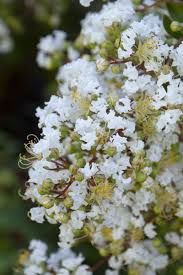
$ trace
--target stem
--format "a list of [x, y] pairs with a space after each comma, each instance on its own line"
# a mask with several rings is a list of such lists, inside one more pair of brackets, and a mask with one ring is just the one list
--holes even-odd
[[109, 256], [104, 257], [101, 259], [90, 268], [90, 271], [93, 272], [97, 271], [101, 266], [105, 264], [105, 263], [111, 256], [112, 255], [107, 255]]
[[57, 198], [61, 197], [59, 196], [64, 196], [66, 192], [69, 188], [73, 182], [74, 178], [73, 180], [73, 177], [71, 177], [65, 188], [59, 191], [57, 189], [56, 193], [58, 194]]
[[121, 60], [117, 60], [111, 59], [109, 62], [109, 64], [112, 64], [110, 65], [115, 64], [123, 64], [133, 60], [130, 59], [132, 58], [126, 58], [128, 59]]

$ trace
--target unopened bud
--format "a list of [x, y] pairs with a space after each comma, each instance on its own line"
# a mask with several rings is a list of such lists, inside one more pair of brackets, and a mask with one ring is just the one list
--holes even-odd
[[52, 206], [53, 208], [54, 202], [54, 201], [48, 197], [46, 196], [45, 196], [41, 198], [41, 203], [43, 206], [44, 207], [47, 209], [51, 208]]
[[52, 181], [50, 180], [52, 179], [47, 179], [43, 181], [42, 186], [41, 184], [38, 188], [38, 191], [40, 195], [44, 195], [49, 194], [52, 189], [53, 189], [53, 185], [54, 185]]
[[80, 173], [79, 173], [75, 175], [75, 180], [81, 182], [84, 178], [84, 176]]
[[115, 74], [119, 74], [121, 71], [121, 66], [119, 65], [113, 65], [111, 68], [112, 72]]
[[48, 160], [55, 159], [56, 160], [60, 157], [60, 153], [58, 149], [59, 148], [52, 148], [49, 157], [48, 155]]
[[69, 219], [69, 218], [68, 214], [64, 213], [60, 213], [58, 217], [57, 216], [57, 221], [63, 223], [67, 223]]
[[176, 21], [173, 21], [170, 25], [171, 30], [174, 32], [178, 32], [182, 30], [183, 29], [182, 24]]
[[145, 181], [147, 177], [143, 172], [139, 171], [136, 173], [136, 181], [139, 183], [141, 183]]
[[97, 58], [96, 65], [97, 69], [99, 72], [103, 72], [107, 70], [109, 66], [109, 62], [103, 58], [99, 58], [98, 60]]
[[79, 159], [77, 161], [77, 167], [82, 168], [85, 166], [86, 162], [83, 158]]
[[108, 250], [104, 248], [100, 248], [99, 251], [100, 255], [104, 257], [108, 256], [109, 252]]
[[105, 151], [105, 152], [108, 156], [113, 157], [117, 152], [116, 147], [108, 147]]
[[73, 201], [68, 195], [63, 201], [64, 206], [69, 209], [73, 204]]

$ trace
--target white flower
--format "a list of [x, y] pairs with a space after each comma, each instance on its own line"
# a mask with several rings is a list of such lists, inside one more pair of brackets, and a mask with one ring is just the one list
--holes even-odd
[[151, 223], [147, 223], [144, 228], [144, 232], [148, 238], [149, 237], [151, 239], [155, 237], [157, 233], [156, 233], [154, 229], [156, 227]]
[[176, 128], [176, 123], [179, 119], [182, 114], [182, 112], [178, 109], [174, 109], [172, 110], [168, 110], [163, 113], [165, 114], [160, 115], [159, 119], [158, 120], [156, 125], [158, 132], [162, 131], [166, 133], [166, 134], [170, 132], [175, 130]]
[[86, 179], [90, 178], [97, 173], [98, 169], [98, 166], [94, 163], [91, 164], [93, 165], [89, 165], [88, 162], [83, 169], [82, 167], [80, 170], [82, 174], [83, 174]]
[[[73, 204], [72, 209], [75, 210], [79, 209], [82, 205], [87, 205], [86, 201], [85, 200], [87, 193], [87, 187], [86, 185], [79, 182], [74, 182], [69, 189], [69, 195], [73, 200]], [[81, 171], [83, 171], [82, 169]]]
[[127, 138], [119, 136], [119, 134], [115, 134], [117, 135], [113, 135], [110, 139], [111, 145], [116, 147], [117, 151], [120, 152], [124, 151], [126, 147], [125, 145], [127, 142]]
[[19, 264], [22, 265], [23, 271], [22, 269], [23, 274], [30, 275], [39, 275], [37, 274], [51, 275], [54, 271], [54, 274], [59, 275], [70, 275], [71, 273], [77, 275], [81, 274], [88, 275], [92, 275], [92, 273], [89, 269], [89, 266], [83, 264], [84, 258], [80, 253], [78, 256], [72, 251], [68, 249], [59, 249], [54, 253], [50, 254], [50, 256], [47, 255], [47, 245], [40, 241], [36, 240], [32, 240], [29, 246], [29, 253], [25, 261]]
[[168, 242], [177, 246], [181, 248], [183, 248], [183, 236], [179, 236], [177, 233], [173, 232], [168, 232], [170, 233], [167, 233], [165, 237], [166, 241], [168, 241]]
[[95, 1], [93, 0], [80, 0], [80, 4], [86, 7], [89, 7], [92, 1]]
[[147, 151], [147, 156], [150, 160], [154, 162], [158, 162], [161, 158], [163, 149], [162, 148], [160, 145], [156, 144], [152, 144], [148, 150]]
[[42, 268], [36, 265], [30, 265], [32, 266], [25, 267], [24, 272], [25, 275], [33, 275], [44, 274], [41, 272], [43, 272]]
[[43, 262], [47, 260], [46, 254], [47, 250], [47, 245], [44, 243], [38, 240], [32, 240], [30, 243], [29, 248], [31, 251], [30, 260], [36, 264], [41, 263], [39, 262]]
[[71, 47], [69, 47], [67, 51], [68, 51], [68, 56], [69, 60], [73, 61], [77, 59], [78, 57], [79, 59], [79, 52], [73, 48]]
[[157, 250], [156, 250], [152, 247], [151, 243], [147, 242], [142, 242], [138, 244], [137, 243], [133, 245], [133, 247], [128, 249], [127, 251], [123, 253], [124, 259], [128, 264], [139, 263], [146, 265], [149, 265], [152, 270], [158, 270], [166, 267], [168, 263], [168, 256], [159, 254]]
[[132, 49], [135, 44], [136, 33], [132, 30], [134, 29], [128, 29], [126, 30], [122, 33], [121, 38], [122, 48], [119, 48], [118, 51], [118, 58], [120, 59], [127, 58], [131, 56], [133, 52], [133, 49]]
[[131, 109], [131, 102], [129, 98], [127, 97], [126, 97], [119, 99], [119, 100], [116, 104], [115, 108], [117, 112], [121, 114], [122, 113], [128, 113]]
[[29, 212], [31, 220], [35, 221], [39, 223], [43, 223], [44, 221], [45, 210], [44, 207], [33, 207]]
[[66, 95], [70, 95], [70, 90], [75, 89], [77, 88], [78, 92], [83, 96], [87, 96], [89, 94], [98, 94], [102, 93], [102, 89], [100, 81], [99, 76], [97, 73], [95, 64], [84, 59], [81, 59], [81, 58], [67, 64], [60, 68], [59, 73], [58, 71], [57, 80], [64, 83], [60, 85], [60, 90], [62, 94]]
[[105, 273], [105, 275], [119, 275], [119, 271], [117, 270], [115, 270], [107, 269]]
[[59, 269], [58, 274], [59, 275], [70, 275], [70, 271], [64, 268], [60, 268], [62, 269]]
[[111, 26], [113, 22], [118, 22], [123, 24], [124, 25], [128, 23], [134, 15], [134, 11], [131, 2], [132, 1], [118, 0], [113, 3], [109, 3], [105, 5], [103, 5], [103, 7], [101, 11], [97, 13], [89, 13], [86, 17], [82, 22], [82, 29], [81, 34], [83, 35], [85, 44], [95, 43], [99, 43], [103, 42], [105, 38], [106, 28], [107, 27]]
[[37, 62], [39, 66], [45, 68], [49, 69], [51, 66], [52, 62], [52, 58], [54, 54], [56, 54], [60, 53], [63, 49], [65, 45], [66, 33], [62, 31], [56, 30], [51, 34], [46, 36], [40, 39], [40, 41], [37, 46], [38, 50], [39, 50], [37, 56]]
[[81, 255], [82, 254], [78, 255], [78, 257], [68, 258], [63, 260], [62, 263], [63, 267], [64, 267], [70, 270], [71, 271], [75, 270], [79, 265], [80, 267], [80, 265], [84, 260], [83, 256]]
[[71, 218], [71, 223], [73, 228], [76, 229], [81, 229], [83, 226], [84, 221], [83, 221], [86, 217], [86, 216], [85, 212], [78, 210], [73, 212], [72, 211]]
[[80, 274], [85, 275], [92, 275], [93, 273], [89, 270], [89, 266], [85, 265], [80, 265], [82, 266], [79, 266], [75, 272], [75, 275], [82, 275]]
[[172, 60], [173, 58], [173, 63], [172, 65], [176, 67], [177, 67], [178, 72], [180, 76], [183, 76], [183, 66], [182, 62], [183, 58], [183, 41], [177, 48], [172, 50], [171, 55]]

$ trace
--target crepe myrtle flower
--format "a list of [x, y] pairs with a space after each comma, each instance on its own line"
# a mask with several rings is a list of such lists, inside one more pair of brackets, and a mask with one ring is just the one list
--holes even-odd
[[[35, 206], [29, 211], [29, 218], [39, 223], [47, 222], [58, 225], [60, 231], [58, 244], [61, 250], [69, 249], [81, 240], [85, 240], [94, 246], [109, 264], [106, 274], [119, 274], [123, 268], [127, 268], [130, 275], [157, 274], [171, 262], [179, 260], [183, 254], [182, 241], [183, 193], [182, 152], [182, 105], [183, 101], [182, 62], [182, 43], [178, 43], [175, 38], [171, 38], [164, 28], [160, 9], [155, 1], [141, 1], [135, 4], [131, 1], [118, 0], [104, 4], [99, 12], [88, 13], [81, 23], [81, 33], [74, 42], [65, 40], [65, 33], [58, 31], [53, 32], [53, 36], [49, 36], [38, 45], [39, 51], [50, 52], [49, 58], [58, 51], [65, 63], [57, 67], [58, 94], [52, 96], [43, 108], [37, 108], [36, 113], [41, 134], [40, 139], [29, 141], [26, 147], [29, 155], [20, 159], [20, 164], [27, 163], [29, 167], [29, 177], [24, 195], [24, 199], [31, 199]], [[61, 266], [56, 262], [51, 264], [56, 268], [55, 274], [78, 274], [79, 270], [85, 274], [91, 274], [95, 268], [89, 270], [82, 265], [82, 261], [78, 260], [75, 266], [69, 261], [63, 260]], [[40, 274], [42, 266], [31, 262], [32, 266], [25, 264], [26, 270], [27, 274]], [[74, 58], [69, 59], [67, 48], [75, 50]], [[44, 258], [46, 269], [45, 274], [49, 274], [48, 258]], [[79, 1], [87, 7], [91, 1]], [[158, 5], [164, 5], [158, 1]]]

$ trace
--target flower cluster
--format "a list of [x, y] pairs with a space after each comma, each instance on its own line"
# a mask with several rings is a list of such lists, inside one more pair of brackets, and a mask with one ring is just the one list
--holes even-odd
[[56, 65], [60, 60], [60, 55], [61, 55], [64, 48], [64, 46], [66, 35], [63, 31], [55, 30], [52, 35], [49, 35], [41, 39], [38, 45], [39, 52], [38, 53], [37, 58], [37, 62], [41, 68], [42, 67], [48, 69], [52, 68], [56, 62]]
[[39, 274], [46, 275], [68, 275], [70, 274], [77, 275], [81, 274], [86, 275], [91, 275], [92, 273], [87, 265], [83, 264], [84, 258], [80, 253], [78, 256], [72, 251], [68, 249], [58, 249], [55, 253], [51, 253], [48, 257], [47, 252], [48, 249], [46, 244], [40, 241], [36, 240], [32, 240], [29, 246], [29, 250], [22, 251], [19, 257], [19, 264], [17, 268], [18, 274], [31, 275]]
[[66, 41], [66, 33], [62, 31], [56, 30], [51, 34], [41, 38], [39, 44], [37, 45], [38, 51], [37, 57], [36, 59], [39, 66], [48, 70], [52, 69], [57, 68], [64, 59], [65, 53], [67, 54], [67, 58], [72, 61], [78, 58], [79, 54], [77, 50], [72, 47], [68, 41]]
[[[124, 266], [128, 266], [130, 275], [155, 274], [159, 270], [165, 268], [171, 260], [179, 260], [183, 254], [183, 247], [180, 241], [183, 237], [182, 224], [183, 213], [182, 162], [183, 147], [181, 142], [183, 94], [183, 64], [182, 60], [183, 44], [169, 37], [163, 26], [160, 9], [153, 5], [146, 4], [135, 7], [131, 1], [119, 0], [104, 5], [100, 12], [88, 14], [82, 22], [81, 34], [74, 43], [73, 48], [78, 50], [71, 62], [60, 67], [57, 76], [59, 95], [53, 95], [43, 109], [37, 108], [36, 115], [39, 120], [38, 126], [42, 130], [41, 139], [29, 141], [26, 147], [31, 157], [21, 157], [20, 164], [29, 166], [29, 178], [24, 197], [38, 204], [29, 211], [29, 215], [32, 220], [42, 224], [46, 220], [51, 223], [56, 223], [60, 225], [59, 246], [64, 249], [72, 246], [82, 238], [87, 240], [98, 249], [102, 256], [111, 256], [109, 263], [110, 268], [106, 274], [117, 274]], [[41, 50], [51, 53], [62, 49], [65, 36], [61, 31], [62, 42], [57, 36], [57, 31], [54, 37], [44, 40], [38, 45]]]
[[11, 51], [13, 47], [13, 42], [10, 36], [10, 32], [7, 26], [1, 18], [0, 21], [0, 54], [2, 54], [7, 53]]

